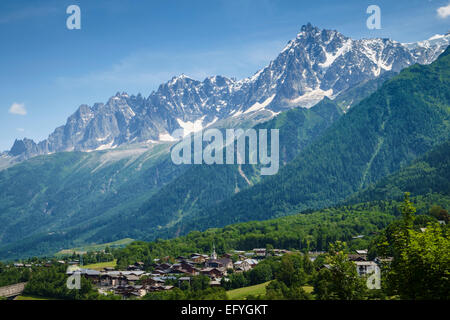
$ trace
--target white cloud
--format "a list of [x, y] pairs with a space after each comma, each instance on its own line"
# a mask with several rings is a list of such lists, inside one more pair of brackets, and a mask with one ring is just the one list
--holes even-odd
[[26, 105], [22, 103], [18, 103], [14, 102], [10, 107], [9, 109], [9, 113], [19, 115], [23, 115], [24, 117], [27, 113], [25, 106]]
[[59, 9], [56, 7], [31, 6], [30, 6], [17, 11], [6, 12], [3, 9], [0, 15], [0, 24], [4, 24], [17, 21], [30, 19], [31, 18], [48, 16], [50, 14], [55, 14], [59, 12]]
[[22, 132], [26, 131], [25, 130], [24, 128], [17, 128], [17, 131]]
[[444, 6], [437, 9], [437, 13], [440, 18], [444, 19], [450, 16], [450, 3], [446, 6]]

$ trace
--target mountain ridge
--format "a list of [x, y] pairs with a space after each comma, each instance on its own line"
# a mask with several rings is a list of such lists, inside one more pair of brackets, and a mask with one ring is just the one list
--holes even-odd
[[309, 24], [303, 26], [294, 40], [289, 41], [287, 45], [275, 59], [252, 76], [238, 81], [218, 75], [199, 81], [182, 74], [161, 85], [145, 99], [141, 94], [131, 96], [126, 93], [118, 93], [105, 103], [96, 103], [92, 106], [82, 105], [67, 120], [66, 124], [55, 129], [48, 138], [37, 143], [30, 139], [16, 140], [8, 154], [20, 161], [38, 155], [69, 151], [88, 151], [110, 149], [124, 144], [141, 143], [153, 143], [173, 141], [177, 138], [170, 135], [176, 129], [183, 128], [187, 134], [217, 124], [222, 120], [231, 119], [240, 119], [237, 124], [251, 117], [250, 124], [267, 121], [280, 112], [295, 107], [311, 107], [326, 96], [332, 98], [349, 88], [368, 80], [373, 79], [388, 71], [397, 72], [406, 67], [415, 63], [429, 64], [445, 49], [449, 42], [450, 36], [416, 44], [404, 44], [388, 39], [366, 39], [354, 40], [343, 35], [335, 30], [320, 29]]

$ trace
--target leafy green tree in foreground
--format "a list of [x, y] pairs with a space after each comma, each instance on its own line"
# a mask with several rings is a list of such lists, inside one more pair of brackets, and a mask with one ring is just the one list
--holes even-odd
[[400, 226], [391, 238], [391, 242], [386, 242], [380, 245], [382, 251], [392, 252], [394, 260], [387, 270], [386, 278], [388, 294], [397, 295], [402, 299], [450, 299], [450, 249], [449, 230], [448, 226], [442, 226], [437, 223], [429, 223], [425, 229], [419, 230], [414, 230], [413, 225], [415, 208], [411, 204], [409, 200], [409, 194], [406, 192], [402, 212], [403, 219]]
[[338, 241], [334, 244], [331, 244], [328, 252], [326, 256], [326, 267], [321, 269], [314, 280], [314, 293], [319, 300], [359, 300], [367, 298], [367, 287], [364, 278], [359, 277], [354, 263], [348, 259], [348, 255], [346, 251], [346, 243]]
[[273, 280], [266, 288], [266, 294], [265, 299], [272, 300], [308, 300], [312, 299], [311, 295], [305, 292], [305, 291], [301, 286], [297, 286], [293, 285], [294, 286], [288, 287], [284, 282], [277, 280]]

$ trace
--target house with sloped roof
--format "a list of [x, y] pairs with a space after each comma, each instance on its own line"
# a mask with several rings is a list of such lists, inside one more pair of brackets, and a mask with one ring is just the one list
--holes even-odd
[[231, 259], [227, 258], [221, 258], [217, 259], [211, 259], [207, 261], [206, 260], [205, 267], [216, 268], [232, 269], [233, 267], [233, 263]]
[[250, 270], [252, 268], [250, 264], [247, 261], [243, 260], [242, 261], [238, 261], [234, 263], [234, 270], [237, 272], [244, 272]]

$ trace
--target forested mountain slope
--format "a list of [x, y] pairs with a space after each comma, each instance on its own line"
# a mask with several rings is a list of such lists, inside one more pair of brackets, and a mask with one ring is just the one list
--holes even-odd
[[[89, 153], [64, 153], [39, 157], [23, 163], [0, 173], [0, 197], [2, 205], [0, 213], [3, 223], [0, 229], [0, 244], [6, 254], [42, 254], [87, 243], [101, 243], [126, 237], [145, 238], [159, 228], [160, 224], [169, 228], [183, 218], [226, 199], [260, 181], [259, 167], [250, 165], [236, 165], [218, 166], [200, 165], [177, 167], [171, 163], [169, 154], [170, 142], [159, 146], [145, 144]], [[316, 139], [353, 104], [367, 96], [381, 86], [383, 82], [393, 76], [394, 72], [387, 72], [383, 75], [347, 90], [332, 101], [328, 97], [311, 109], [297, 108], [280, 114], [269, 122], [259, 125], [260, 128], [280, 128], [281, 166], [289, 162], [312, 141]], [[166, 236], [175, 236], [175, 232]]]
[[429, 193], [439, 193], [445, 195], [450, 195], [450, 141], [447, 141], [436, 147], [415, 161], [409, 166], [392, 175], [382, 179], [377, 183], [368, 187], [367, 189], [351, 197], [347, 202], [354, 203], [369, 201], [370, 200], [399, 199], [403, 196], [404, 192], [410, 192], [413, 196], [418, 195], [425, 195]]
[[344, 199], [355, 192], [406, 166], [435, 146], [447, 140], [450, 135], [450, 49], [447, 49], [435, 62], [427, 66], [415, 65], [402, 71], [399, 75], [388, 81], [377, 91], [354, 107], [330, 127], [324, 134], [277, 174], [250, 189], [243, 191], [215, 206], [206, 209], [188, 221], [184, 221], [173, 227], [182, 232], [214, 226], [221, 226], [239, 221], [260, 220], [288, 214], [296, 211], [330, 206]]

